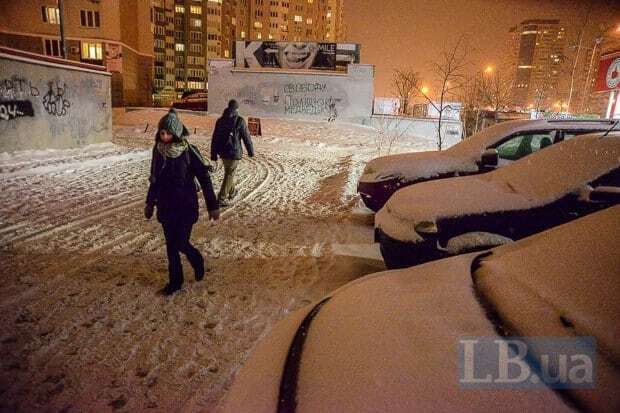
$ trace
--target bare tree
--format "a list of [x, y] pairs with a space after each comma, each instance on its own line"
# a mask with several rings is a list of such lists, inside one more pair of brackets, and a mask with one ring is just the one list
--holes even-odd
[[498, 69], [490, 73], [482, 73], [480, 83], [480, 93], [482, 97], [484, 105], [495, 111], [504, 109], [510, 105], [511, 101], [511, 95], [513, 83], [511, 79]]
[[443, 145], [443, 140], [441, 126], [446, 109], [451, 110], [452, 108], [444, 104], [445, 100], [450, 96], [455, 94], [462, 86], [465, 76], [464, 72], [468, 62], [467, 58], [468, 54], [464, 39], [460, 38], [453, 47], [443, 51], [439, 60], [433, 63], [433, 68], [435, 75], [435, 79], [440, 88], [438, 94], [439, 102], [435, 102], [424, 93], [419, 86], [416, 88], [419, 94], [425, 98], [435, 109], [439, 113], [438, 126], [438, 149], [442, 151]]
[[419, 89], [420, 83], [419, 73], [410, 68], [406, 68], [404, 69], [395, 69], [393, 74], [392, 85], [395, 91], [401, 102], [401, 113], [407, 114], [410, 100], [415, 96], [417, 90]]
[[466, 77], [460, 88], [456, 94], [457, 99], [463, 104], [461, 108], [463, 127], [464, 131], [463, 136], [467, 137], [477, 132], [478, 128], [480, 111], [484, 104], [484, 100], [481, 91], [481, 77], [477, 74]]
[[410, 121], [397, 116], [388, 116], [384, 115], [382, 116], [376, 116], [377, 123], [376, 125], [377, 133], [375, 140], [377, 151], [377, 156], [388, 155], [391, 153], [393, 145], [404, 137], [407, 133], [412, 124]]

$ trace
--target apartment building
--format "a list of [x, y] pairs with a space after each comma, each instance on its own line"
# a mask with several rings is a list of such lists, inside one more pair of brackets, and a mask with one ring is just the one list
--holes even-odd
[[[112, 106], [138, 105], [147, 106], [151, 104], [152, 69], [153, 61], [153, 36], [149, 28], [150, 3], [141, 0], [72, 0], [63, 2], [63, 18], [67, 59], [75, 61], [105, 66], [112, 74]], [[0, 15], [0, 44], [4, 46], [50, 56], [62, 56], [60, 29], [60, 11], [57, 0], [23, 0], [2, 2], [3, 9]]]
[[222, 57], [232, 57], [236, 40], [290, 41], [297, 42], [313, 41], [322, 42], [342, 42], [345, 35], [343, 20], [343, 0], [222, 0]]
[[514, 74], [513, 103], [519, 108], [551, 109], [562, 97], [559, 87], [565, 60], [564, 52], [566, 41], [565, 29], [558, 20], [544, 20], [539, 19], [522, 21], [518, 26], [511, 29], [511, 34], [517, 38], [513, 42], [515, 48], [516, 66]]

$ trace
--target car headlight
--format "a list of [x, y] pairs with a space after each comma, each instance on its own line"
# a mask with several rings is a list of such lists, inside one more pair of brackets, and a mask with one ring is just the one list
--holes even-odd
[[437, 234], [438, 232], [438, 228], [435, 222], [427, 221], [421, 221], [414, 226], [415, 231], [420, 234]]

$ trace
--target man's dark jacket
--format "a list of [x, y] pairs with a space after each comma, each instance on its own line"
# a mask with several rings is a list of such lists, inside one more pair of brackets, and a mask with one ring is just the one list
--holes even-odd
[[159, 153], [156, 146], [153, 150], [150, 183], [146, 202], [157, 205], [157, 218], [160, 223], [194, 224], [198, 219], [198, 206], [197, 189], [194, 177], [198, 180], [209, 211], [218, 209], [219, 205], [214, 192], [208, 169], [197, 148], [189, 144], [187, 150], [176, 158], [168, 158]]
[[216, 161], [220, 157], [224, 159], [229, 159], [238, 160], [242, 159], [242, 147], [241, 142], [242, 140], [250, 157], [254, 157], [254, 151], [249, 131], [245, 120], [234, 110], [226, 109], [223, 114], [216, 122], [211, 144], [211, 160]]

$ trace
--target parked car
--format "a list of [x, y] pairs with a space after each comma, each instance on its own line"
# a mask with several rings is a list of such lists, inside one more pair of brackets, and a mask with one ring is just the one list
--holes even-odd
[[[380, 209], [396, 190], [409, 185], [427, 181], [452, 177], [484, 173], [506, 165], [552, 144], [567, 140], [577, 135], [592, 132], [605, 131], [614, 126], [613, 121], [605, 120], [600, 121], [528, 120], [516, 120], [506, 122], [489, 127], [446, 150], [402, 154], [379, 157], [369, 162], [359, 180], [357, 189], [366, 206], [376, 212]], [[496, 163], [488, 162], [497, 159]]]
[[[620, 411], [620, 339], [620, 302], [617, 298], [620, 290], [620, 206], [616, 206], [514, 243], [485, 252], [472, 253], [402, 270], [372, 274], [347, 284], [320, 301], [297, 311], [280, 322], [256, 346], [235, 379], [224, 405], [224, 412], [338, 412], [493, 411], [512, 412], [535, 411]], [[525, 337], [529, 357], [524, 359], [529, 371], [539, 372], [536, 360], [543, 358], [533, 340], [542, 337], [567, 338], [587, 336], [595, 340], [596, 384], [590, 388], [555, 390], [543, 383], [536, 389], [526, 388], [534, 375], [526, 374], [527, 382], [496, 388], [465, 388], [466, 378], [459, 366], [459, 350], [462, 340], [481, 338], [506, 346], [510, 337]], [[474, 364], [494, 360], [487, 354], [487, 358], [471, 360]], [[478, 379], [486, 377], [476, 372]]]
[[182, 109], [200, 111], [208, 111], [208, 92], [193, 92], [195, 93], [190, 93], [183, 96], [180, 101], [174, 102], [172, 106], [178, 109]]
[[605, 135], [600, 133], [584, 135], [558, 144], [505, 167], [486, 174], [426, 182], [398, 190], [375, 216], [375, 240], [379, 242], [387, 268], [402, 268], [475, 249], [482, 249], [519, 239], [620, 202], [618, 195], [620, 188], [620, 132]]

